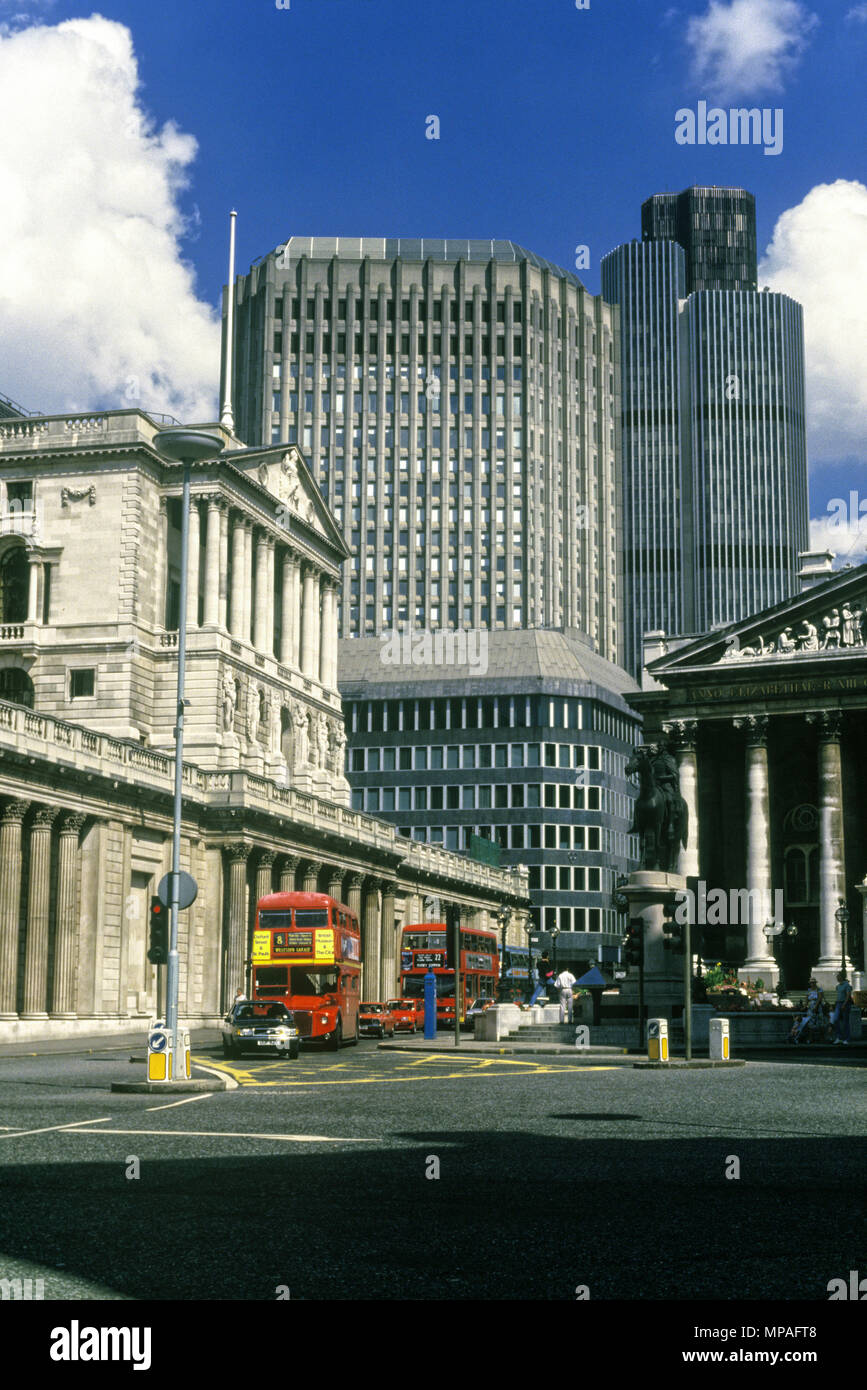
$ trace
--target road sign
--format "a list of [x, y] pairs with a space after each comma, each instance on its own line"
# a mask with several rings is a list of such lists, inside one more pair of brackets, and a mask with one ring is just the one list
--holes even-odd
[[168, 1038], [166, 1032], [154, 1031], [148, 1036], [148, 1045], [150, 1050], [157, 1052], [161, 1052], [166, 1049]]
[[[187, 908], [195, 901], [198, 891], [198, 886], [194, 878], [181, 870], [178, 876], [179, 881], [178, 890], [178, 906], [180, 910]], [[166, 908], [171, 906], [171, 880], [172, 876], [169, 872], [162, 878], [158, 886], [157, 895]]]

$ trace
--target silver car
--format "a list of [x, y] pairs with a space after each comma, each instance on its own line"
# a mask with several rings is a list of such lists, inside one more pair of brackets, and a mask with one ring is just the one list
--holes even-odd
[[242, 1001], [234, 1005], [223, 1021], [221, 1027], [223, 1056], [239, 1056], [245, 1051], [257, 1051], [272, 1049], [288, 1054], [291, 1059], [297, 1058], [300, 1050], [300, 1035], [295, 1023], [293, 1014], [283, 1004], [266, 1001]]

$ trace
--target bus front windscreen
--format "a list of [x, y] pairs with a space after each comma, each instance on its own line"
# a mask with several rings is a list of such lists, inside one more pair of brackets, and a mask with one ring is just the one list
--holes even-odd
[[332, 967], [321, 969], [297, 966], [290, 970], [290, 995], [295, 996], [319, 997], [336, 992], [338, 985], [338, 971]]
[[[403, 979], [403, 997], [408, 998], [424, 998], [424, 975], [405, 975]], [[448, 975], [435, 975], [437, 998], [443, 998], [454, 997], [454, 977], [452, 973]]]

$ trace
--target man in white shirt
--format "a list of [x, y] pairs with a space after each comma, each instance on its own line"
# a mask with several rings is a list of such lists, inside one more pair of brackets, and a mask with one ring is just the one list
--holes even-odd
[[571, 1023], [573, 1019], [573, 989], [576, 983], [576, 977], [566, 968], [559, 973], [554, 983], [559, 992], [560, 1003], [559, 1012], [560, 1023], [567, 1022]]

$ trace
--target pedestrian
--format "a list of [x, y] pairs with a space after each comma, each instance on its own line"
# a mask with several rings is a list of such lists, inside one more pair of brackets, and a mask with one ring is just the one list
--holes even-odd
[[248, 997], [243, 989], [239, 988], [236, 993], [233, 1000], [233, 1005], [247, 1001]]
[[559, 1020], [561, 1024], [564, 1022], [573, 1023], [573, 989], [577, 982], [574, 976], [567, 967], [559, 973], [554, 982], [559, 992], [560, 1005], [559, 1010]]
[[813, 1041], [813, 1033], [817, 1034], [817, 1040], [821, 1040], [821, 1035], [824, 1022], [824, 994], [815, 977], [811, 976], [805, 1002], [807, 1011], [804, 1015], [794, 1041], [800, 1043], [803, 1039], [808, 1043]]
[[539, 997], [544, 994], [547, 998], [547, 989], [549, 984], [553, 979], [553, 968], [549, 959], [547, 950], [542, 954], [537, 963], [537, 983], [529, 1002], [530, 1006], [534, 1005]]
[[852, 989], [847, 977], [846, 972], [841, 970], [837, 975], [837, 982], [835, 1004], [831, 1017], [834, 1034], [834, 1044], [849, 1045], [850, 1029], [850, 1016], [852, 1001]]

